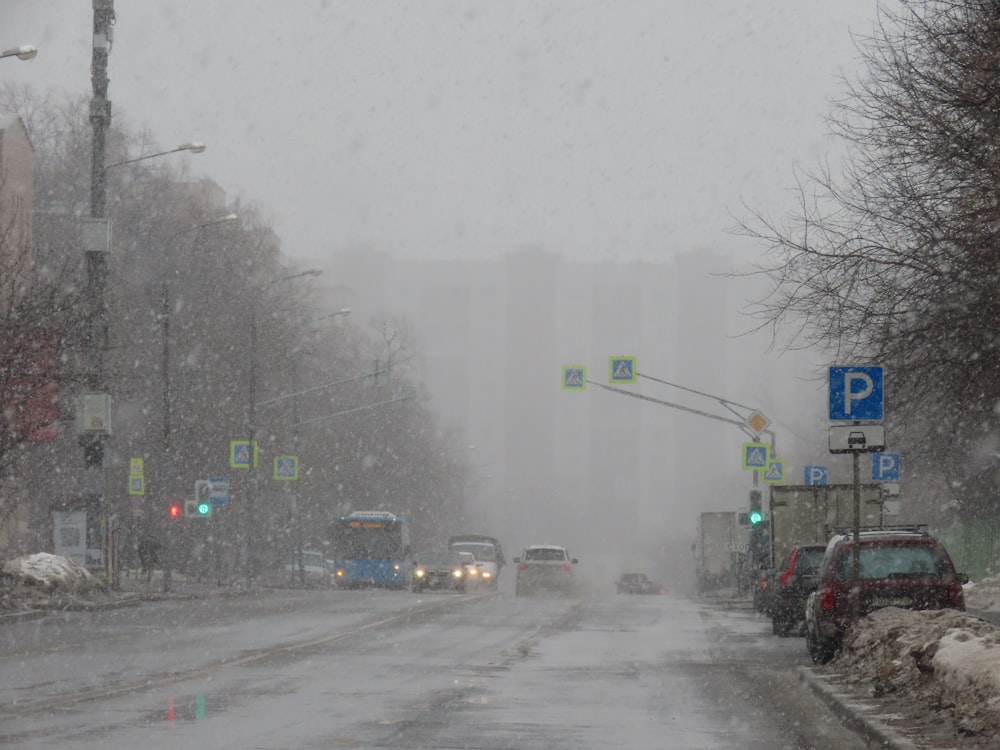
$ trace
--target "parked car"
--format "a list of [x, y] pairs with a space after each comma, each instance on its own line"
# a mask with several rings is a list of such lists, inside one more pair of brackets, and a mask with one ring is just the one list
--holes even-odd
[[293, 586], [318, 587], [323, 588], [330, 587], [332, 582], [331, 571], [322, 553], [318, 551], [304, 550], [300, 553], [296, 552], [287, 553], [284, 568], [285, 576], [289, 584]]
[[894, 606], [913, 610], [952, 609], [965, 610], [962, 586], [969, 578], [956, 572], [951, 559], [941, 543], [926, 532], [914, 530], [863, 531], [859, 538], [859, 574], [857, 584], [853, 580], [854, 534], [836, 534], [826, 546], [818, 575], [818, 588], [809, 595], [806, 605], [806, 644], [813, 661], [820, 664], [830, 661], [839, 649], [844, 635], [856, 619], [880, 608]]
[[466, 569], [458, 552], [449, 550], [440, 552], [433, 552], [422, 555], [415, 561], [412, 579], [412, 592], [417, 593], [427, 590], [444, 590], [460, 592], [466, 592], [467, 578]]
[[654, 595], [665, 594], [666, 590], [662, 585], [649, 579], [645, 573], [624, 573], [618, 580], [616, 584], [617, 593], [622, 594], [650, 594]]
[[779, 636], [787, 636], [804, 625], [806, 601], [809, 595], [816, 587], [818, 570], [827, 546], [825, 543], [794, 544], [780, 565], [769, 578], [770, 588], [767, 597], [767, 605], [772, 621], [772, 633]]
[[571, 558], [566, 547], [554, 545], [533, 545], [525, 548], [520, 557], [514, 557], [513, 562], [518, 565], [515, 586], [515, 596], [522, 596], [542, 592], [560, 593], [566, 595], [574, 595], [577, 590], [577, 583], [573, 568], [579, 561], [575, 558]]

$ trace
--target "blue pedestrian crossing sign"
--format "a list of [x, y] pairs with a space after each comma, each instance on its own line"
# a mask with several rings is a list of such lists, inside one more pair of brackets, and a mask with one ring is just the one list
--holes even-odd
[[299, 467], [297, 456], [276, 456], [274, 459], [273, 476], [274, 480], [297, 480]]
[[879, 482], [899, 482], [901, 474], [900, 467], [900, 454], [896, 453], [876, 452], [872, 452], [872, 481]]
[[144, 476], [130, 475], [129, 480], [129, 495], [144, 495]]
[[884, 372], [882, 366], [837, 366], [829, 368], [829, 421], [881, 421], [883, 417]]
[[577, 365], [563, 367], [562, 388], [570, 390], [581, 390], [585, 389], [586, 383], [586, 367]]
[[[250, 443], [246, 440], [230, 440], [230, 466], [234, 468], [250, 469]], [[256, 440], [253, 445], [253, 465], [255, 468], [258, 464], [258, 448]]]
[[609, 382], [613, 384], [630, 383], [635, 383], [637, 378], [636, 363], [636, 357], [618, 356], [613, 356], [609, 358]]
[[765, 443], [752, 443], [743, 443], [742, 460], [742, 469], [757, 470], [764, 469], [768, 466], [769, 452], [769, 445]]
[[773, 458], [769, 460], [766, 468], [760, 476], [761, 480], [766, 483], [783, 483], [785, 478], [784, 459], [775, 459]]
[[828, 482], [828, 469], [824, 466], [806, 466], [804, 472], [804, 485], [826, 485]]

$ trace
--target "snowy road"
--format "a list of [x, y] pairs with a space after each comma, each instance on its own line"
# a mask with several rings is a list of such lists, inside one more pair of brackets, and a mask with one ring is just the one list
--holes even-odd
[[799, 639], [773, 639], [762, 620], [746, 612], [728, 612], [674, 597], [614, 597], [581, 601], [441, 594], [419, 597], [406, 592], [273, 592], [261, 598], [166, 602], [98, 613], [67, 613], [0, 628], [0, 747], [133, 749], [186, 748], [544, 748], [574, 750], [617, 748], [864, 748], [799, 681], [795, 669], [808, 659]]

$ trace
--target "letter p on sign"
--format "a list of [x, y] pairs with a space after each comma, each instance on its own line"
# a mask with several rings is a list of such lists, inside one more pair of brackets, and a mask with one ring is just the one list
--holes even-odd
[[829, 367], [829, 420], [834, 421], [881, 421], [883, 417], [883, 368], [879, 366], [858, 366], [854, 367]]

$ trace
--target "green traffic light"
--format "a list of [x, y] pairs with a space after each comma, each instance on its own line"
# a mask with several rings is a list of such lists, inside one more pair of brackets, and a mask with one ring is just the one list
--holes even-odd
[[197, 513], [202, 516], [207, 516], [210, 512], [211, 509], [209, 503], [204, 502], [200, 502], [197, 506]]
[[752, 525], [756, 525], [760, 524], [763, 520], [763, 514], [759, 511], [752, 511], [749, 515], [749, 520]]

